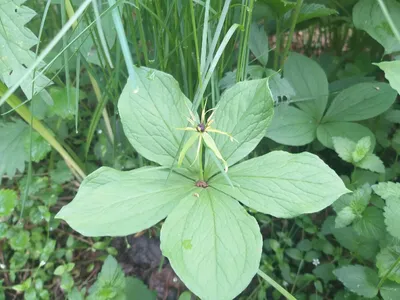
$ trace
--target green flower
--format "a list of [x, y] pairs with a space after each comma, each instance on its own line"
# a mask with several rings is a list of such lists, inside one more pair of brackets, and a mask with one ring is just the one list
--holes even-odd
[[[193, 163], [195, 163], [199, 157], [201, 152], [201, 148], [203, 144], [212, 151], [219, 160], [221, 160], [224, 165], [225, 172], [229, 171], [228, 170], [228, 165], [226, 161], [223, 157], [218, 148], [214, 140], [209, 133], [210, 132], [226, 135], [232, 142], [236, 141], [231, 134], [216, 129], [211, 127], [211, 125], [214, 121], [213, 116], [215, 112], [215, 108], [205, 111], [205, 105], [202, 111], [200, 123], [195, 116], [193, 112], [188, 108], [190, 114], [190, 118], [186, 118], [193, 127], [177, 128], [179, 130], [191, 131], [192, 135], [187, 141], [183, 147], [180, 153], [178, 161], [178, 167], [180, 167], [187, 152], [193, 145], [197, 140], [197, 148], [196, 155], [195, 159]], [[210, 116], [206, 119], [206, 114], [211, 112]]]

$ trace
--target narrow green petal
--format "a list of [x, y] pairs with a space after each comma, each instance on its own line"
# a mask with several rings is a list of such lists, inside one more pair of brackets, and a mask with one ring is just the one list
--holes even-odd
[[216, 156], [219, 159], [223, 162], [225, 168], [225, 172], [227, 172], [228, 168], [228, 166], [226, 162], [223, 158], [220, 152], [213, 139], [208, 133], [205, 132], [202, 134], [203, 138], [203, 139], [206, 145]]
[[[199, 133], [194, 133], [187, 141], [185, 145], [183, 146], [179, 156], [178, 163], [178, 167], [180, 167], [187, 152], [190, 148], [195, 142], [198, 138], [199, 137]], [[197, 155], [196, 156], [197, 158]]]

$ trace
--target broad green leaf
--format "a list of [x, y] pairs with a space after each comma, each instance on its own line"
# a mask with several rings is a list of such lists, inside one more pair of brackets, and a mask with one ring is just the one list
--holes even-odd
[[344, 285], [347, 288], [351, 291], [359, 295], [364, 297], [371, 298], [377, 295], [378, 291], [377, 285], [379, 280], [378, 275], [375, 271], [367, 267], [359, 265], [349, 265], [334, 270], [333, 272], [335, 275]]
[[351, 208], [347, 206], [338, 212], [338, 214], [335, 219], [335, 227], [338, 228], [342, 228], [347, 226], [352, 223], [356, 216]]
[[332, 140], [334, 149], [341, 159], [347, 162], [351, 163], [353, 159], [352, 154], [356, 146], [355, 142], [347, 138], [339, 137], [333, 137]]
[[[138, 152], [146, 158], [159, 164], [169, 167], [172, 165], [178, 152], [179, 147], [184, 135], [184, 131], [177, 129], [187, 127], [188, 123], [187, 119], [190, 115], [189, 110], [191, 103], [180, 90], [178, 82], [170, 75], [156, 70], [144, 68], [135, 68], [136, 72], [135, 80], [137, 84], [137, 90], [133, 90], [133, 80], [129, 79], [123, 90], [118, 103], [118, 108], [121, 118], [125, 134], [132, 145]], [[189, 150], [183, 163], [183, 166], [190, 166], [194, 160], [195, 154]]]
[[183, 198], [191, 193], [194, 188], [194, 182], [172, 172], [168, 178], [169, 170], [165, 169], [152, 167], [123, 172], [106, 167], [102, 167], [86, 177], [73, 201], [62, 208], [56, 217], [64, 219], [75, 230], [86, 236], [120, 236], [132, 234], [150, 227], [166, 217], [179, 202]]
[[380, 293], [383, 299], [386, 300], [393, 300], [397, 299], [400, 294], [400, 284], [398, 283], [387, 281], [381, 286]]
[[[39, 42], [34, 33], [24, 26], [37, 14], [31, 9], [22, 5], [26, 0], [0, 0], [0, 18], [1, 22], [0, 27], [0, 58], [0, 79], [9, 87], [13, 86], [25, 73], [27, 68], [33, 63], [36, 57], [34, 52], [30, 50]], [[44, 94], [48, 93], [42, 89], [52, 83], [46, 76], [40, 75], [35, 81], [33, 85], [31, 80], [35, 77], [33, 72], [21, 85], [22, 90], [28, 99], [31, 99], [33, 95], [41, 91]], [[43, 67], [45, 63], [42, 63], [39, 68]]]
[[316, 137], [317, 124], [314, 118], [311, 117], [300, 109], [290, 106], [280, 105], [276, 109], [270, 125], [267, 130], [266, 136], [278, 143], [286, 145], [297, 146], [305, 145], [311, 143]]
[[328, 90], [328, 83], [326, 75], [323, 69], [313, 60], [305, 56], [295, 53], [290, 53], [290, 54], [284, 66], [284, 76], [289, 82], [295, 91], [297, 95], [291, 99], [301, 101], [296, 103], [297, 106], [312, 117], [317, 121], [321, 120], [327, 104], [329, 91]]
[[30, 134], [27, 134], [25, 140], [24, 144], [26, 155], [29, 160], [30, 155], [33, 162], [38, 162], [45, 158], [47, 155], [51, 150], [52, 149], [50, 145], [38, 132], [34, 131], [32, 133], [32, 138]]
[[[268, 85], [268, 79], [261, 79], [241, 82], [237, 83], [232, 87], [223, 93], [214, 113], [214, 118], [213, 128], [231, 134], [236, 141], [231, 141], [227, 136], [216, 133], [209, 133], [229, 167], [247, 155], [256, 147], [265, 134], [267, 128], [273, 116], [273, 100]], [[209, 155], [206, 155], [205, 173], [208, 177], [217, 172], [218, 168]]]
[[210, 185], [230, 195], [244, 204], [260, 212], [283, 218], [294, 217], [301, 214], [317, 212], [332, 204], [340, 196], [348, 192], [342, 181], [333, 170], [328, 167], [324, 162], [315, 155], [306, 152], [298, 154], [292, 154], [282, 151], [275, 151], [249, 160], [231, 168], [229, 172], [229, 176], [235, 187], [229, 186], [220, 174], [210, 180]]
[[357, 163], [355, 163], [356, 166], [360, 168], [366, 169], [374, 172], [381, 173], [385, 173], [385, 167], [383, 163], [379, 157], [374, 154], [370, 153], [363, 158], [363, 159]]
[[[365, 31], [385, 48], [385, 53], [389, 54], [400, 51], [400, 41], [397, 40], [384, 14], [383, 13], [377, 0], [361, 0], [353, 7], [353, 22], [356, 27]], [[385, 4], [391, 15], [393, 21], [396, 28], [400, 28], [400, 4], [395, 0], [385, 0]]]
[[386, 205], [384, 209], [385, 224], [386, 224], [388, 232], [394, 237], [400, 239], [400, 221], [399, 223], [400, 215], [400, 183], [386, 182], [388, 183], [379, 183], [378, 185], [374, 185], [373, 188], [374, 192], [386, 200]]
[[[313, 3], [309, 3], [311, 4], [304, 3], [301, 7], [296, 24], [315, 18], [318, 18], [338, 13], [336, 10], [328, 8], [325, 6], [321, 4]], [[290, 26], [292, 18], [293, 10], [292, 8], [292, 10], [288, 12], [283, 16], [284, 22], [284, 26], [288, 28]]]
[[0, 218], [6, 217], [10, 215], [14, 209], [16, 205], [17, 195], [15, 191], [14, 190], [6, 189], [1, 189], [0, 192]]
[[400, 94], [400, 61], [398, 60], [396, 61], [385, 62], [377, 63], [373, 63], [376, 65], [381, 69], [384, 71], [386, 79], [389, 81], [390, 86], [394, 89]]
[[376, 240], [380, 240], [384, 236], [386, 231], [384, 221], [382, 210], [375, 207], [367, 207], [362, 214], [362, 218], [357, 220], [353, 223], [353, 227], [357, 233], [364, 236], [369, 237], [375, 238]]
[[333, 273], [335, 266], [332, 264], [330, 263], [327, 263], [319, 265], [313, 269], [312, 273], [325, 282], [323, 283], [326, 283], [330, 281], [335, 280], [335, 275], [334, 277]]
[[256, 23], [252, 23], [251, 26], [248, 45], [250, 50], [259, 62], [265, 67], [268, 61], [269, 50], [268, 43], [268, 37], [265, 31], [263, 26], [260, 26]]
[[391, 268], [397, 263], [398, 265], [398, 259], [400, 255], [400, 252], [396, 250], [396, 247], [390, 247], [390, 246], [381, 250], [378, 254], [376, 258], [376, 265], [379, 271], [379, 276], [381, 277], [387, 274], [390, 269], [392, 271], [387, 275], [387, 279], [400, 283], [400, 269], [398, 266], [393, 269]]
[[366, 83], [360, 83], [344, 90], [336, 96], [326, 113], [323, 119], [324, 122], [339, 121], [341, 122], [346, 121], [356, 121], [368, 119], [376, 116], [388, 110], [395, 100], [397, 95], [396, 91], [391, 88], [389, 84], [376, 82], [370, 82]]
[[186, 286], [201, 299], [232, 299], [245, 289], [258, 270], [262, 249], [262, 239], [258, 225], [255, 219], [249, 215], [239, 203], [223, 193], [209, 187], [205, 189], [197, 188], [198, 197], [189, 196], [182, 201], [167, 218], [161, 230], [161, 248], [163, 253], [169, 260], [176, 274], [184, 281]]
[[332, 137], [340, 137], [349, 139], [355, 142], [366, 136], [370, 136], [372, 145], [370, 149], [374, 149], [376, 141], [373, 133], [366, 127], [357, 123], [347, 122], [331, 122], [327, 123], [324, 123], [318, 126], [317, 131], [317, 138], [324, 146], [329, 148], [333, 148], [333, 144]]
[[24, 144], [25, 138], [29, 130], [28, 126], [22, 121], [19, 120], [15, 122], [0, 122], [0, 177], [5, 174], [10, 177], [14, 176], [17, 170], [23, 172], [25, 168], [25, 161], [27, 158], [24, 148]]

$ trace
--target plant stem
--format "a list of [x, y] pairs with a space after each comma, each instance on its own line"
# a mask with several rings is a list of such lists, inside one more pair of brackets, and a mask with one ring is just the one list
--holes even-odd
[[292, 12], [292, 18], [291, 25], [288, 37], [288, 40], [285, 46], [285, 47], [282, 58], [281, 59], [281, 69], [282, 69], [289, 51], [292, 43], [293, 37], [294, 32], [297, 21], [300, 11], [301, 7], [303, 3], [303, 0], [297, 0], [296, 5], [295, 9], [294, 7], [294, 12]]
[[378, 0], [378, 2], [385, 17], [395, 36], [398, 41], [400, 41], [400, 34], [389, 13], [385, 4], [383, 0]]
[[381, 279], [378, 284], [377, 288], [380, 289], [383, 284], [385, 281], [387, 277], [392, 271], [400, 262], [400, 256], [399, 256], [392, 266], [390, 268], [386, 273]]
[[[109, 116], [106, 109], [105, 107], [102, 113], [107, 133], [111, 143], [113, 144], [114, 142], [114, 136]], [[100, 104], [101, 102], [101, 94], [99, 86], [97, 82], [93, 76], [89, 73], [88, 73], [90, 81], [92, 85], [96, 98], [97, 99]], [[70, 18], [71, 20], [75, 13], [71, 3], [70, 0], [65, 0], [66, 9], [69, 20]], [[72, 29], [76, 29], [76, 28], [78, 24], [76, 21], [72, 24]], [[79, 51], [77, 55], [81, 55]]]
[[203, 162], [203, 145], [201, 140], [200, 150], [199, 148], [199, 155], [198, 153], [199, 157], [198, 156], [199, 163], [199, 174], [200, 180], [204, 180]]
[[287, 291], [280, 285], [270, 277], [262, 271], [259, 269], [256, 273], [266, 281], [278, 291], [285, 297], [290, 300], [296, 300], [296, 298]]
[[[15, 95], [11, 95], [7, 100], [7, 102], [25, 121], [29, 124], [62, 156], [65, 161], [67, 165], [78, 180], [82, 180], [87, 176], [84, 172], [80, 167], [64, 148], [56, 139], [53, 133], [42, 124], [39, 120], [32, 116], [32, 114], [26, 106], [22, 104], [21, 100]], [[6, 94], [7, 88], [4, 84], [0, 82], [0, 96]]]
[[273, 67], [276, 71], [278, 70], [280, 53], [281, 43], [281, 21], [282, 20], [278, 19], [276, 21], [276, 32], [275, 34], [276, 38], [276, 42], [274, 59], [274, 63]]

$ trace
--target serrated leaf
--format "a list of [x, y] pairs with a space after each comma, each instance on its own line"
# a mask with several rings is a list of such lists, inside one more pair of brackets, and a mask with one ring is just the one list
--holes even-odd
[[[214, 120], [213, 127], [221, 131], [231, 134], [236, 141], [230, 141], [229, 137], [216, 133], [210, 133], [223, 158], [226, 160], [229, 167], [250, 153], [258, 144], [264, 136], [267, 128], [273, 116], [273, 100], [268, 85], [268, 79], [262, 79], [260, 80], [253, 80], [236, 83], [235, 85], [223, 93], [214, 113]], [[206, 155], [205, 167], [204, 168], [206, 176], [209, 177], [217, 172], [218, 168], [209, 155]]]
[[363, 159], [371, 149], [371, 138], [368, 136], [361, 138], [357, 143], [353, 152], [352, 153], [352, 158], [353, 162], [357, 163]]
[[376, 141], [375, 136], [368, 128], [364, 126], [357, 123], [347, 122], [331, 122], [327, 123], [320, 124], [317, 129], [317, 138], [324, 146], [329, 148], [333, 148], [333, 144], [332, 137], [338, 137], [347, 138], [355, 142], [362, 138], [366, 136], [370, 136], [372, 145], [370, 149], [374, 149]]
[[338, 279], [351, 291], [359, 295], [364, 297], [371, 298], [377, 295], [378, 291], [377, 285], [379, 281], [378, 276], [375, 271], [367, 267], [359, 265], [352, 265], [350, 266], [345, 266], [334, 270], [333, 272]]
[[362, 160], [355, 164], [357, 167], [369, 170], [374, 172], [381, 173], [385, 173], [385, 167], [383, 163], [380, 159], [379, 157], [374, 154], [370, 153], [368, 153]]
[[347, 121], [358, 121], [368, 119], [376, 116], [388, 110], [395, 100], [397, 95], [396, 91], [391, 88], [388, 83], [372, 82], [365, 83], [360, 83], [352, 86], [344, 90], [337, 95], [328, 109], [323, 119], [323, 122], [329, 122], [336, 121], [340, 122]]
[[154, 291], [149, 290], [149, 289], [142, 281], [137, 278], [130, 277], [126, 277], [125, 290], [126, 299], [133, 300], [156, 300], [157, 296], [156, 292]]
[[51, 146], [38, 132], [34, 131], [32, 133], [32, 138], [30, 134], [27, 134], [25, 140], [24, 144], [26, 155], [29, 159], [30, 155], [33, 162], [38, 162], [45, 158], [50, 151], [51, 151]]
[[[123, 90], [118, 102], [118, 108], [121, 118], [125, 134], [132, 145], [142, 156], [163, 166], [169, 167], [173, 164], [185, 132], [177, 129], [186, 127], [188, 123], [187, 117], [190, 117], [189, 110], [192, 104], [179, 89], [179, 84], [171, 75], [152, 69], [135, 67], [136, 74], [135, 79], [137, 86], [137, 91], [134, 91], [132, 79], [129, 79]], [[182, 165], [189, 167], [193, 163], [196, 153], [189, 151]], [[198, 120], [198, 116], [195, 112], [194, 114]], [[182, 145], [187, 142], [183, 141]]]
[[392, 236], [400, 239], [400, 225], [399, 221], [400, 215], [400, 183], [386, 182], [388, 183], [380, 183], [372, 187], [375, 193], [381, 197], [386, 200], [386, 205], [384, 209], [385, 224], [387, 225], [387, 230]]
[[[399, 251], [396, 251], [395, 247], [386, 247], [381, 250], [378, 254], [376, 258], [376, 265], [379, 271], [379, 276], [382, 277], [386, 275], [387, 273], [387, 279], [400, 283], [400, 269], [398, 266], [398, 259], [400, 255]], [[392, 268], [396, 263], [397, 265], [393, 270]], [[389, 270], [391, 270], [391, 271], [388, 275]]]
[[341, 159], [342, 159], [347, 162], [351, 163], [353, 159], [352, 154], [356, 146], [355, 142], [347, 138], [339, 137], [333, 137], [332, 140], [334, 149]]
[[58, 184], [62, 184], [71, 180], [72, 180], [73, 176], [70, 169], [69, 169], [64, 160], [57, 161], [56, 168], [50, 171], [49, 174], [52, 181], [53, 182]]
[[12, 249], [17, 251], [18, 250], [25, 250], [28, 246], [30, 238], [30, 236], [29, 232], [24, 230], [20, 230], [14, 235], [10, 238], [9, 242]]
[[305, 56], [295, 53], [290, 53], [290, 54], [284, 66], [284, 76], [289, 82], [295, 91], [297, 95], [291, 99], [301, 101], [296, 103], [297, 106], [317, 121], [321, 120], [327, 104], [329, 91], [328, 88], [328, 81], [324, 70], [313, 60]]
[[[0, 57], [0, 79], [9, 87], [13, 86], [25, 73], [27, 68], [33, 63], [36, 57], [34, 52], [30, 50], [39, 42], [34, 33], [24, 26], [37, 14], [31, 9], [22, 5], [26, 0], [0, 0], [0, 18], [1, 22], [0, 31]], [[23, 82], [20, 86], [27, 98], [31, 99], [33, 95], [39, 92], [47, 93], [41, 90], [52, 83], [46, 76], [40, 75], [35, 81], [33, 85], [31, 80], [35, 77], [33, 72]], [[43, 67], [44, 63], [38, 68]]]
[[365, 259], [370, 260], [374, 259], [379, 250], [379, 245], [375, 239], [368, 238], [360, 235], [356, 233], [352, 227], [347, 227], [343, 228], [335, 228], [331, 230], [336, 240], [345, 248], [351, 251], [356, 253]]
[[[387, 19], [382, 11], [378, 1], [374, 0], [361, 0], [353, 7], [353, 22], [356, 27], [365, 31], [385, 48], [385, 53], [388, 54], [400, 51], [400, 43], [395, 36], [389, 24]], [[385, 0], [385, 4], [391, 15], [393, 21], [396, 28], [400, 28], [400, 4], [394, 0]]]
[[275, 108], [275, 112], [271, 123], [267, 130], [266, 136], [278, 143], [286, 145], [297, 146], [305, 145], [312, 142], [316, 137], [317, 122], [306, 113], [299, 109], [291, 106], [281, 105]]
[[353, 211], [352, 208], [347, 206], [348, 207], [346, 207], [339, 211], [335, 219], [335, 228], [342, 228], [347, 226], [352, 223], [356, 216]]
[[400, 294], [400, 284], [398, 283], [386, 281], [382, 286], [380, 289], [380, 293], [383, 299], [386, 300], [394, 300], [398, 298]]
[[281, 218], [294, 217], [301, 214], [316, 212], [330, 205], [342, 195], [348, 192], [342, 181], [333, 170], [328, 167], [324, 162], [315, 155], [306, 152], [298, 154], [292, 154], [282, 151], [274, 151], [265, 155], [254, 158], [233, 167], [229, 171], [229, 176], [235, 187], [228, 185], [220, 174], [211, 179], [209, 184], [238, 200], [255, 210]]
[[12, 178], [15, 174], [18, 169], [22, 174], [25, 168], [25, 161], [27, 158], [24, 148], [24, 144], [25, 138], [29, 129], [27, 125], [19, 120], [15, 122], [10, 122], [0, 123], [0, 177], [5, 173]]
[[183, 197], [189, 195], [193, 197], [191, 192], [194, 188], [194, 182], [180, 175], [173, 173], [168, 177], [169, 171], [165, 169], [152, 167], [125, 172], [119, 171], [106, 167], [102, 167], [91, 174], [83, 181], [73, 201], [59, 211], [56, 217], [64, 219], [75, 230], [87, 236], [119, 236], [128, 235], [150, 227], [166, 217]]
[[269, 52], [268, 41], [268, 37], [265, 31], [263, 26], [260, 26], [256, 23], [252, 23], [251, 25], [248, 45], [250, 50], [259, 62], [265, 67], [268, 61]]
[[[385, 75], [385, 77], [389, 82], [390, 86], [394, 89], [400, 94], [400, 61], [396, 60], [398, 61], [383, 62], [379, 63], [374, 63], [374, 65], [377, 65], [380, 69], [384, 71]], [[398, 118], [398, 122], [400, 121]]]
[[199, 198], [191, 197], [184, 198], [169, 216], [163, 225], [161, 232], [161, 248], [163, 253], [169, 260], [174, 270], [190, 290], [202, 299], [232, 299], [240, 293], [249, 283], [258, 270], [262, 249], [262, 238], [256, 220], [248, 214], [240, 204], [223, 193], [211, 188], [203, 189], [199, 188], [196, 192], [199, 194]]
[[15, 191], [8, 189], [1, 189], [0, 192], [0, 218], [6, 217], [10, 215], [14, 209], [16, 205], [17, 195]]
[[362, 214], [362, 218], [357, 220], [353, 223], [353, 227], [358, 234], [368, 237], [371, 237], [377, 240], [379, 240], [385, 235], [386, 231], [382, 210], [375, 207], [367, 207]]

